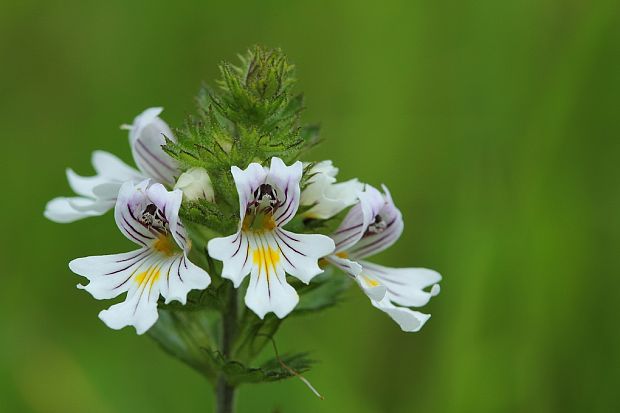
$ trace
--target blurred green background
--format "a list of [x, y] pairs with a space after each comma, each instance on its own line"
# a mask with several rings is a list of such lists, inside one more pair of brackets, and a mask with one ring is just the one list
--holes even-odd
[[306, 121], [320, 121], [326, 143], [312, 154], [315, 159], [330, 158], [341, 168], [341, 177], [388, 184], [407, 221], [401, 242], [375, 260], [393, 266], [427, 266], [443, 273], [442, 293], [424, 309], [434, 315], [420, 334], [404, 334], [357, 290], [350, 290], [346, 303], [319, 316], [288, 323], [278, 338], [281, 351], [310, 349], [322, 363], [306, 375], [327, 399], [318, 400], [297, 380], [241, 388], [239, 412], [548, 412], [619, 411], [620, 361], [619, 303], [620, 299], [620, 137], [619, 133], [620, 59], [620, 3], [610, 0], [440, 1], [273, 1], [106, 2], [2, 0], [0, 4], [0, 129], [2, 136], [2, 281], [0, 293], [0, 411], [45, 413], [212, 412], [212, 394], [199, 375], [159, 351], [154, 343], [130, 330], [110, 331], [96, 317], [107, 305], [74, 288], [80, 279], [66, 268], [73, 257], [123, 251], [131, 245], [115, 228], [111, 214], [69, 225], [49, 223], [41, 216], [46, 200], [70, 193], [63, 171], [68, 166], [90, 175], [90, 153], [96, 149], [110, 150], [130, 162], [126, 133], [117, 128], [151, 105], [165, 106], [164, 118], [175, 126], [193, 109], [192, 99], [201, 81], [214, 81], [218, 63], [257, 43], [282, 47], [297, 66], [300, 86], [307, 98]]

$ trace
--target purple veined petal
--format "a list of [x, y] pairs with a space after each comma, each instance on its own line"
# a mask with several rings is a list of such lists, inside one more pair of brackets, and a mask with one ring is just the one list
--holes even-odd
[[268, 175], [265, 182], [276, 188], [278, 200], [280, 205], [275, 212], [274, 216], [277, 226], [281, 227], [285, 225], [294, 217], [299, 206], [300, 196], [300, 182], [303, 171], [303, 164], [299, 161], [287, 167], [284, 162], [279, 158], [273, 156]]
[[185, 253], [182, 253], [170, 260], [163, 266], [162, 270], [161, 293], [168, 304], [172, 301], [177, 301], [185, 305], [188, 292], [194, 289], [202, 290], [208, 287], [211, 283], [211, 279], [208, 273], [190, 261]]
[[209, 241], [207, 247], [209, 255], [213, 258], [223, 262], [222, 277], [231, 280], [237, 289], [245, 277], [251, 272], [252, 260], [250, 245], [250, 235], [240, 230], [235, 234], [225, 237], [216, 238]]
[[147, 188], [146, 193], [147, 198], [162, 212], [168, 223], [170, 232], [177, 244], [185, 251], [189, 251], [189, 238], [183, 225], [180, 223], [178, 215], [182, 200], [183, 193], [179, 190], [168, 191], [161, 183], [154, 183]]
[[242, 170], [234, 165], [231, 169], [231, 171], [237, 190], [239, 199], [240, 211], [240, 222], [243, 222], [248, 204], [253, 200], [254, 192], [260, 185], [264, 183], [267, 176], [267, 170], [258, 163], [250, 163], [246, 169]]
[[339, 227], [331, 236], [335, 243], [337, 252], [348, 251], [359, 242], [368, 228], [374, 221], [376, 217], [384, 206], [385, 202], [383, 195], [373, 187], [367, 185], [365, 191], [358, 193], [359, 203], [352, 207]]
[[387, 288], [386, 296], [392, 303], [406, 307], [420, 307], [426, 305], [431, 298], [439, 293], [440, 289], [438, 284], [441, 280], [441, 275], [435, 271], [423, 268], [392, 268], [383, 266], [365, 261], [359, 261], [363, 268], [362, 275], [368, 279], [379, 283]]
[[174, 141], [176, 140], [170, 128], [159, 116], [163, 109], [161, 108], [151, 108], [146, 110], [135, 118], [133, 123], [129, 128], [129, 138], [133, 156], [136, 163], [140, 169], [148, 176], [159, 182], [172, 186], [175, 182], [175, 178], [179, 173], [178, 167], [176, 163], [162, 148], [165, 143], [165, 137]]
[[136, 330], [137, 334], [143, 334], [158, 320], [157, 303], [160, 294], [161, 274], [161, 269], [165, 262], [160, 261], [150, 264], [143, 272], [139, 272], [128, 281], [129, 287], [125, 301], [114, 305], [108, 309], [100, 312], [99, 317], [107, 326], [113, 329], [120, 329], [126, 326], [134, 326]]
[[373, 224], [369, 225], [363, 235], [354, 245], [349, 247], [347, 251], [352, 258], [357, 259], [361, 259], [378, 253], [386, 249], [395, 243], [401, 236], [404, 226], [401, 211], [394, 205], [390, 193], [384, 185], [385, 197], [385, 202], [376, 216], [375, 214], [375, 219], [381, 219], [381, 225], [380, 230], [370, 231]]
[[267, 237], [271, 245], [275, 246], [278, 255], [278, 259], [287, 273], [299, 279], [306, 284], [317, 275], [323, 272], [318, 263], [319, 259], [327, 256], [334, 251], [334, 242], [329, 237], [318, 234], [295, 234], [278, 227], [273, 233], [268, 233]]
[[278, 256], [277, 245], [264, 234], [250, 234], [249, 239], [252, 263], [249, 286], [246, 291], [245, 300], [246, 305], [262, 319], [267, 313], [272, 312], [278, 317], [282, 318], [289, 314], [298, 303], [299, 298], [295, 290], [287, 283], [284, 268]]
[[123, 234], [130, 240], [141, 246], [149, 246], [157, 238], [140, 220], [145, 209], [151, 202], [146, 195], [146, 190], [149, 184], [149, 180], [146, 180], [136, 185], [131, 182], [127, 182], [123, 184], [119, 192], [115, 208], [115, 218], [117, 225]]
[[129, 290], [131, 286], [131, 279], [142, 271], [147, 271], [144, 269], [153, 259], [153, 252], [150, 248], [144, 247], [140, 249], [125, 253], [108, 255], [85, 257], [72, 260], [69, 264], [70, 269], [77, 274], [85, 277], [90, 281], [86, 286], [78, 285], [78, 287], [87, 291], [96, 299], [108, 299], [113, 298]]

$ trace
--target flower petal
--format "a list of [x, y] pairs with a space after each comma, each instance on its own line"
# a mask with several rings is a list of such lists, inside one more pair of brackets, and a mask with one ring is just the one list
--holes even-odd
[[129, 281], [135, 274], [146, 271], [145, 268], [151, 261], [150, 257], [152, 253], [149, 248], [142, 248], [135, 251], [125, 253], [109, 255], [85, 257], [72, 260], [69, 264], [70, 270], [79, 275], [86, 277], [90, 282], [87, 286], [78, 285], [78, 287], [87, 291], [96, 299], [108, 299], [113, 298], [124, 292], [128, 291], [131, 284]]
[[[394, 303], [400, 305], [407, 307], [418, 307], [426, 305], [431, 298], [439, 293], [439, 285], [437, 284], [441, 279], [441, 275], [435, 271], [423, 268], [392, 268], [379, 265], [365, 261], [359, 261], [363, 268], [362, 276], [369, 280], [370, 283], [377, 283], [387, 288], [387, 298]], [[431, 287], [430, 291], [425, 291], [427, 287]]]
[[47, 203], [44, 215], [50, 220], [61, 223], [73, 222], [86, 217], [103, 215], [114, 206], [119, 188], [123, 182], [130, 180], [138, 180], [142, 178], [139, 172], [128, 166], [112, 154], [102, 151], [94, 151], [92, 157], [92, 163], [97, 174], [89, 177], [80, 176], [68, 168], [66, 172], [70, 187], [81, 197], [58, 197]]
[[175, 141], [175, 138], [169, 126], [159, 116], [163, 109], [161, 108], [149, 108], [135, 118], [133, 123], [129, 129], [129, 139], [134, 159], [140, 170], [157, 181], [173, 187], [175, 180], [175, 176], [179, 174], [178, 167], [176, 163], [170, 156], [166, 154], [162, 148], [166, 141], [165, 138]]
[[283, 226], [293, 218], [299, 206], [300, 196], [300, 182], [303, 171], [303, 165], [299, 160], [290, 166], [286, 166], [280, 158], [272, 157], [268, 175], [265, 182], [279, 188], [278, 194], [277, 194], [280, 205], [274, 215], [277, 226]]
[[362, 272], [362, 266], [356, 262], [340, 256], [333, 254], [326, 257], [325, 258], [328, 262], [332, 264], [350, 276], [350, 277], [355, 278]]
[[66, 176], [70, 187], [75, 193], [84, 197], [95, 197], [93, 189], [97, 186], [110, 182], [108, 178], [101, 175], [96, 175], [87, 177], [81, 176], [74, 172], [72, 169], [68, 168], [66, 171]]
[[129, 180], [134, 180], [138, 181], [146, 178], [138, 170], [128, 165], [115, 155], [105, 151], [98, 150], [93, 152], [91, 159], [94, 168], [98, 175], [105, 177], [109, 181], [114, 181], [118, 183], [122, 183]]
[[211, 284], [211, 279], [208, 273], [201, 268], [192, 263], [184, 253], [171, 261], [162, 267], [162, 277], [165, 277], [161, 282], [161, 294], [166, 300], [166, 304], [176, 300], [185, 306], [187, 295], [190, 290], [197, 289], [201, 290], [206, 288]]
[[[95, 200], [83, 197], [75, 197], [71, 198], [63, 197], [59, 197], [53, 199], [46, 204], [44, 215], [49, 220], [59, 223], [67, 223], [74, 222], [81, 219], [89, 217], [102, 215], [114, 206], [114, 202], [99, 202]], [[76, 209], [76, 205], [81, 207]]]
[[301, 194], [300, 204], [306, 206], [313, 206], [303, 214], [306, 218], [323, 219], [327, 219], [333, 217], [347, 207], [355, 204], [358, 198], [358, 193], [362, 191], [364, 187], [362, 183], [355, 179], [340, 183], [336, 183], [335, 177], [339, 170], [333, 166], [331, 161], [323, 161], [314, 165], [307, 173], [311, 175], [308, 181], [308, 185], [304, 189]]
[[142, 213], [150, 202], [146, 195], [146, 190], [149, 184], [149, 180], [145, 180], [137, 185], [131, 182], [127, 182], [123, 184], [119, 192], [115, 210], [115, 218], [117, 225], [121, 231], [128, 239], [137, 244], [143, 246], [149, 246], [158, 238], [142, 224], [140, 220]]
[[[390, 194], [387, 188], [383, 186], [385, 194], [385, 201], [382, 207], [375, 216], [373, 220], [377, 219], [377, 214], [386, 226], [381, 231], [375, 232], [368, 231], [368, 227], [362, 237], [352, 246], [347, 251], [352, 258], [359, 259], [379, 253], [394, 244], [398, 239], [402, 233], [404, 226], [401, 212], [394, 204]], [[360, 204], [362, 199], [360, 196]]]
[[264, 183], [267, 176], [267, 170], [257, 163], [250, 163], [246, 169], [242, 170], [234, 165], [231, 169], [231, 171], [237, 190], [239, 199], [240, 211], [239, 210], [241, 223], [242, 222], [246, 212], [247, 207], [253, 197], [254, 192], [260, 185]]
[[246, 305], [256, 313], [262, 319], [268, 312], [274, 312], [278, 318], [282, 318], [289, 314], [298, 303], [299, 298], [294, 288], [287, 283], [284, 269], [276, 243], [266, 237], [254, 235], [249, 236], [250, 248], [252, 255], [252, 266], [250, 280], [246, 293], [245, 300]]
[[282, 256], [281, 262], [286, 273], [294, 276], [307, 284], [315, 276], [323, 272], [318, 263], [319, 259], [328, 255], [334, 251], [334, 244], [333, 240], [326, 236], [317, 234], [297, 234], [278, 228], [272, 234], [273, 242], [280, 252]]
[[398, 307], [394, 305], [386, 298], [382, 299], [384, 300], [378, 301], [371, 300], [372, 305], [389, 315], [400, 327], [404, 332], [415, 332], [419, 331], [430, 317], [430, 315], [415, 311], [402, 307]]
[[183, 194], [181, 190], [168, 191], [161, 183], [155, 183], [146, 188], [146, 196], [164, 215], [169, 224], [170, 232], [177, 243], [183, 250], [187, 252], [191, 245], [185, 229], [183, 225], [179, 220], [178, 214], [182, 201]]
[[365, 191], [358, 193], [359, 203], [352, 207], [341, 224], [331, 237], [335, 241], [336, 251], [347, 251], [360, 240], [385, 204], [385, 201], [381, 193], [373, 187], [367, 185]]
[[244, 232], [240, 231], [235, 234], [225, 237], [216, 238], [209, 241], [207, 247], [209, 255], [213, 258], [223, 262], [222, 277], [231, 280], [237, 289], [245, 277], [250, 273], [251, 269], [250, 245], [249, 238]]
[[157, 303], [160, 292], [159, 287], [160, 280], [154, 271], [145, 274], [143, 279], [132, 280], [125, 301], [114, 305], [108, 309], [100, 312], [99, 317], [107, 326], [113, 329], [120, 329], [126, 326], [134, 326], [136, 330], [137, 334], [142, 334], [155, 324], [158, 318]]
[[71, 270], [90, 279], [89, 285], [77, 287], [87, 290], [97, 299], [113, 298], [126, 290], [127, 294], [125, 301], [114, 305], [107, 310], [100, 312], [99, 316], [110, 328], [119, 329], [132, 324], [140, 335], [154, 324], [157, 319], [157, 301], [160, 294], [160, 287], [162, 271], [171, 259], [146, 247], [129, 253], [81, 258], [74, 260], [70, 263]]

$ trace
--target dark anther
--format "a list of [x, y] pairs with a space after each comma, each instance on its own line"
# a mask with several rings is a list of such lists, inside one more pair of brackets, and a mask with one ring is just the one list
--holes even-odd
[[161, 211], [153, 204], [149, 204], [144, 210], [140, 218], [140, 222], [149, 229], [153, 229], [161, 233], [167, 233], [167, 220]]
[[250, 205], [255, 208], [262, 209], [262, 212], [273, 212], [276, 208], [280, 206], [279, 202], [277, 198], [277, 192], [275, 188], [268, 184], [262, 184], [253, 192], [254, 200]]
[[374, 222], [368, 226], [366, 233], [369, 234], [378, 234], [384, 231], [387, 227], [387, 222], [379, 215], [378, 214], [375, 218]]

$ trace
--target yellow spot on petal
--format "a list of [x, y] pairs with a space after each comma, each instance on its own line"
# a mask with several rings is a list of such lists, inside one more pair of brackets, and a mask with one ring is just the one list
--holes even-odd
[[380, 285], [380, 283], [374, 279], [371, 278], [367, 276], [363, 276], [365, 280], [365, 281], [368, 285], [372, 287], [376, 287]]
[[169, 237], [164, 235], [159, 235], [157, 239], [153, 244], [153, 248], [159, 252], [167, 256], [172, 256], [174, 252], [174, 245]]
[[259, 247], [253, 251], [253, 263], [258, 266], [259, 274], [264, 270], [268, 281], [269, 280], [271, 268], [275, 271], [276, 266], [280, 260], [280, 252], [277, 250], [270, 247], [265, 248], [263, 247]]
[[345, 259], [349, 258], [348, 257], [348, 253], [346, 252], [337, 252], [335, 255], [338, 257]]
[[151, 286], [159, 279], [160, 275], [159, 268], [149, 267], [147, 270], [136, 275], [135, 281], [139, 286], [146, 282]]

